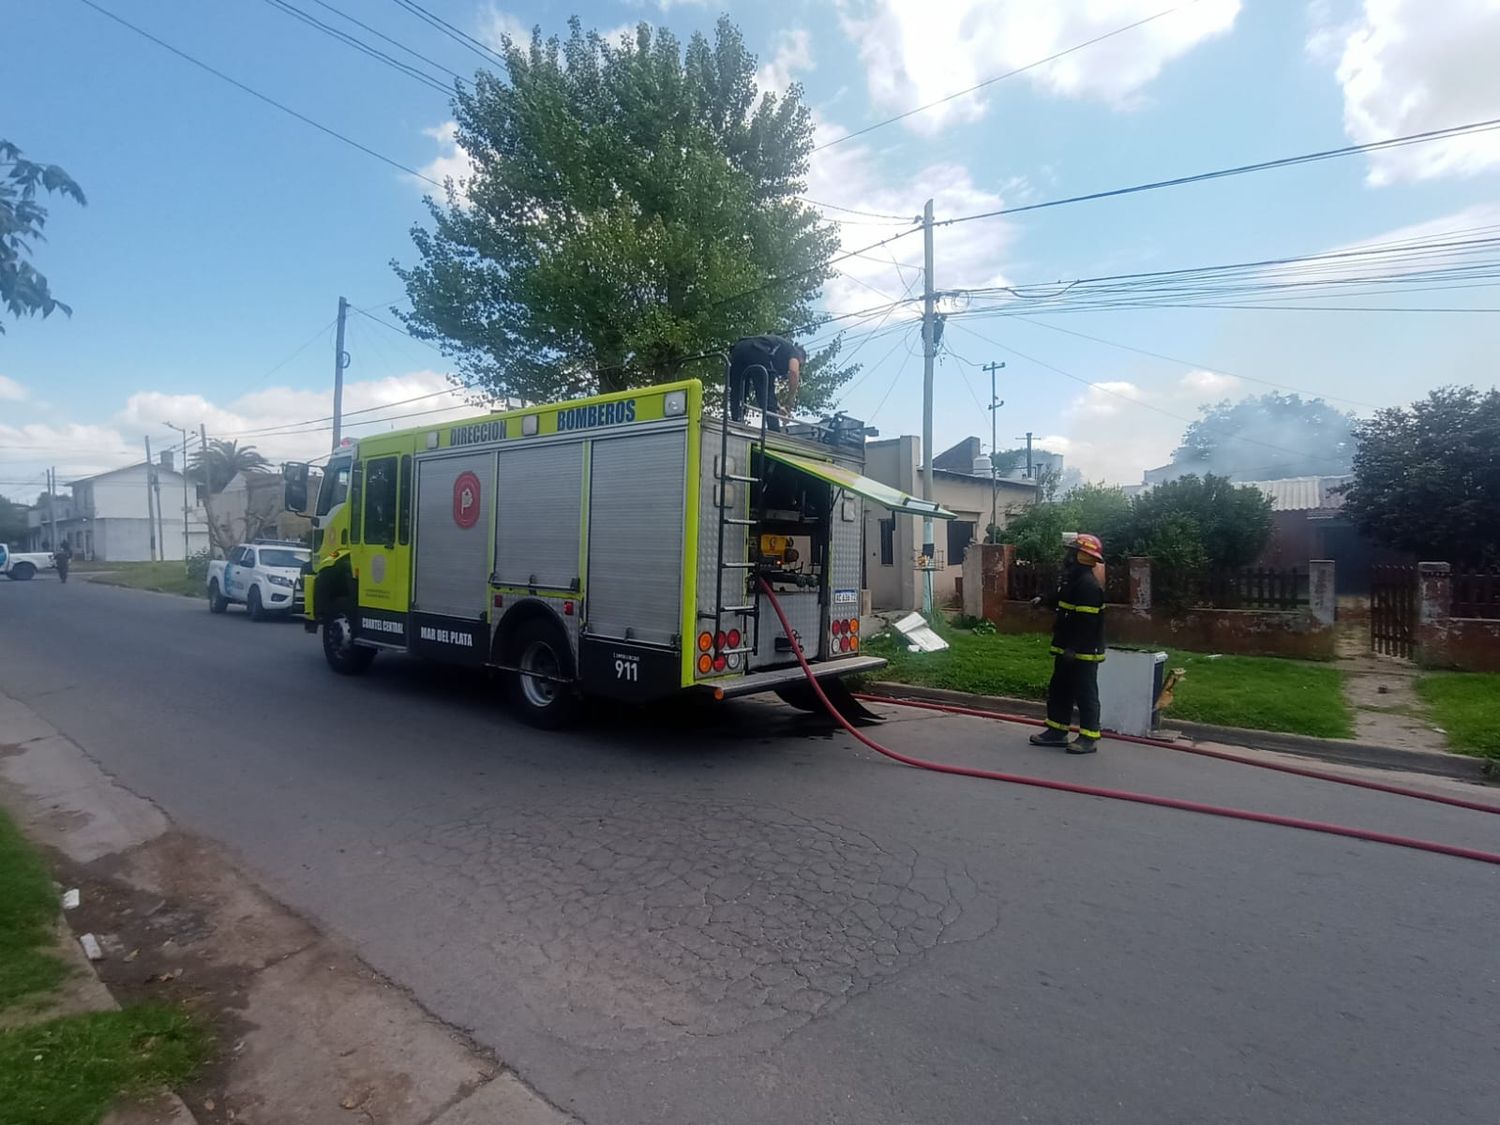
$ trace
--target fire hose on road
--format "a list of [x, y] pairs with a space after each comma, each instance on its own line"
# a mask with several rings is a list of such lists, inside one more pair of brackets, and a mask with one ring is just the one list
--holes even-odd
[[[796, 658], [815, 695], [838, 724], [855, 739], [881, 755], [908, 766], [941, 773], [1180, 810], [1379, 843], [1500, 865], [1500, 854], [1348, 826], [1141, 793], [936, 762], [907, 755], [880, 745], [849, 722], [831, 703], [812, 670], [778, 599], [764, 578], [758, 584], [774, 610]], [[1367, 786], [1409, 796], [1433, 796], [1368, 782]], [[1494, 813], [1494, 808], [1452, 799], [1444, 802]], [[1333, 775], [1317, 775], [1329, 780], [1346, 781]], [[990, 719], [998, 717], [991, 713], [979, 713]], [[1155, 740], [1129, 739], [1153, 744]]]

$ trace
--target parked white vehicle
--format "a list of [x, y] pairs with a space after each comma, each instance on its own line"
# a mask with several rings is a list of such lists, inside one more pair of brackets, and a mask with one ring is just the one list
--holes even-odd
[[51, 553], [43, 552], [23, 553], [11, 551], [8, 545], [0, 544], [0, 573], [12, 580], [23, 581], [31, 579], [40, 571], [56, 569], [55, 559]]
[[262, 620], [270, 616], [301, 612], [303, 608], [303, 566], [310, 559], [310, 551], [300, 543], [269, 540], [257, 540], [233, 549], [226, 560], [212, 560], [209, 564], [207, 592], [211, 613], [223, 613], [231, 603], [244, 604], [252, 620]]

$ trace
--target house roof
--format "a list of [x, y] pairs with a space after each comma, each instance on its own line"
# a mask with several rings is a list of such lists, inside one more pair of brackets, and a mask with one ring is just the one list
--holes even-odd
[[1344, 475], [1320, 477], [1315, 476], [1288, 478], [1277, 480], [1236, 482], [1245, 486], [1258, 488], [1272, 500], [1272, 512], [1329, 510], [1343, 508], [1343, 497], [1339, 489], [1353, 478]]
[[143, 460], [124, 466], [88, 476], [78, 478], [63, 483], [70, 487], [91, 482], [124, 472], [147, 466], [154, 466], [160, 474], [180, 475], [176, 470], [156, 463]]

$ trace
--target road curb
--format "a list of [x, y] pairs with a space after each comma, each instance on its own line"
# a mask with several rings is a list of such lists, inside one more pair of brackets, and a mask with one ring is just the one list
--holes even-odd
[[[1350, 741], [1332, 740], [1278, 732], [1268, 732], [1174, 720], [1171, 727], [1193, 742], [1211, 742], [1290, 754], [1341, 764], [1409, 772], [1487, 783], [1499, 781], [1489, 760]], [[866, 684], [865, 691], [896, 700], [904, 698], [928, 702], [939, 702], [991, 712], [1016, 714], [1038, 719], [1045, 717], [1044, 705], [1036, 701], [881, 681]]]

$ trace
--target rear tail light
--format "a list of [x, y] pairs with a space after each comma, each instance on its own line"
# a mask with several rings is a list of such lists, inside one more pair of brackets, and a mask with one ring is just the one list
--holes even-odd
[[727, 658], [722, 655], [715, 657], [712, 663], [713, 670], [718, 671], [723, 671], [727, 666]]
[[697, 664], [698, 673], [703, 674], [707, 674], [712, 670], [713, 662], [713, 658], [706, 654], [702, 654], [698, 659]]
[[740, 648], [743, 637], [739, 629], [732, 629], [727, 633], [728, 648], [735, 649]]
[[713, 635], [706, 631], [699, 635], [697, 643], [700, 652], [707, 652], [713, 645]]
[[858, 617], [850, 620], [849, 625], [851, 633], [858, 634], [860, 625]]
[[839, 647], [841, 652], [848, 652], [850, 645], [849, 637], [845, 636], [840, 638]]
[[715, 648], [722, 649], [726, 646], [727, 636], [725, 632], [719, 631], [716, 635], [714, 641]]
[[854, 651], [857, 652], [859, 648], [859, 638], [857, 634], [848, 637], [850, 651]]

